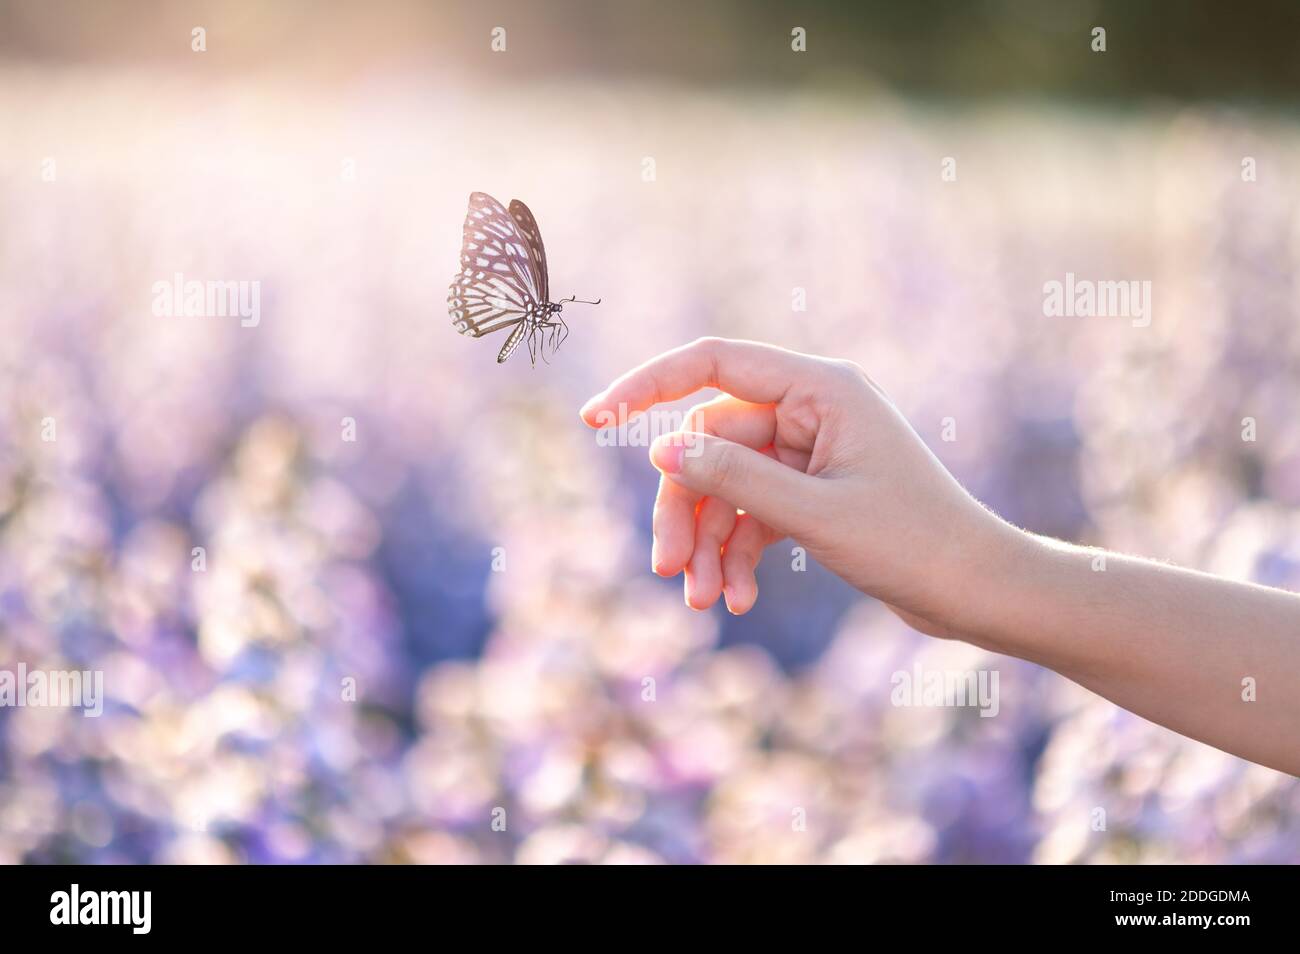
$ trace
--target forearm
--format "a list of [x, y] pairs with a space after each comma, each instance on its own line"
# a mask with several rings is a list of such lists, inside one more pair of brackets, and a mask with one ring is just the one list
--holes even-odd
[[799, 541], [822, 563], [857, 588], [884, 601], [908, 623], [937, 637], [956, 637], [1050, 667], [1141, 716], [1245, 758], [1300, 775], [1300, 595], [1233, 582], [1136, 559], [1082, 549], [1030, 536], [999, 520], [967, 494], [924, 444], [883, 390], [856, 366], [749, 342], [703, 339], [636, 368], [586, 403], [580, 413], [593, 428], [612, 412], [641, 411], [710, 386], [726, 395], [691, 410], [695, 455], [659, 437], [650, 456], [663, 475], [654, 518], [656, 571], [669, 574], [685, 570], [687, 600], [702, 610], [726, 593], [729, 609], [744, 613], [758, 596], [754, 571], [765, 544], [787, 536]]
[[1300, 776], [1300, 595], [1020, 534], [1006, 577], [976, 623], [970, 637], [981, 645], [1047, 666], [1133, 712], [1180, 733], [1273, 768]]

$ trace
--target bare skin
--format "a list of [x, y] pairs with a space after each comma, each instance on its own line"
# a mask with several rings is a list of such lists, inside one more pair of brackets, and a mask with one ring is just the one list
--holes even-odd
[[[747, 613], [758, 597], [755, 570], [765, 547], [789, 536], [853, 586], [882, 601], [910, 625], [929, 635], [960, 640], [1047, 666], [1147, 719], [1236, 755], [1297, 776], [1300, 768], [1300, 595], [1035, 536], [1007, 524], [972, 498], [934, 457], [883, 391], [856, 365], [751, 342], [705, 338], [653, 359], [617, 380], [582, 408], [583, 421], [597, 428], [623, 405], [633, 414], [711, 387], [724, 394], [692, 410], [685, 433], [661, 436], [650, 449], [651, 460], [662, 475], [654, 512], [652, 566], [663, 577], [684, 573], [686, 603], [701, 611], [723, 598], [732, 613]], [[1246, 679], [1254, 680], [1256, 700], [1242, 700]]]

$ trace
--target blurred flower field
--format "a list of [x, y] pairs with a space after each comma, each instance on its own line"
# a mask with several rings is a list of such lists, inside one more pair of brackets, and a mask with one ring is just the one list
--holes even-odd
[[[704, 334], [750, 337], [857, 360], [890, 392], [931, 447], [981, 500], [1033, 530], [1300, 589], [1300, 229], [1292, 170], [1300, 167], [1300, 129], [1280, 118], [1231, 112], [1069, 113], [1008, 104], [965, 113], [890, 99], [684, 91], [647, 85], [467, 91], [442, 78], [386, 79], [330, 96], [299, 86], [123, 72], [69, 75], [7, 65], [0, 80], [0, 668], [103, 669], [107, 702], [101, 719], [57, 709], [0, 708], [0, 862], [1292, 862], [1300, 860], [1300, 790], [1294, 780], [1172, 735], [1037, 667], [922, 637], [818, 568], [792, 573], [788, 544], [769, 552], [752, 615], [694, 614], [648, 567], [653, 474], [641, 448], [603, 448], [575, 415], [583, 399], [635, 363]], [[605, 299], [568, 317], [573, 333], [550, 365], [494, 364], [498, 344], [456, 336], [444, 306], [469, 191], [528, 201], [546, 236], [553, 292]], [[1154, 321], [1043, 317], [1042, 285], [1067, 273], [1153, 282]], [[891, 706], [890, 674], [914, 667], [1000, 670], [1001, 712]], [[261, 321], [154, 316], [150, 287], [175, 274], [261, 282]], [[1258, 181], [1242, 182], [1241, 157], [1257, 157]], [[941, 158], [956, 158], [957, 181], [940, 179]], [[943, 418], [956, 419], [957, 441], [940, 441]]]

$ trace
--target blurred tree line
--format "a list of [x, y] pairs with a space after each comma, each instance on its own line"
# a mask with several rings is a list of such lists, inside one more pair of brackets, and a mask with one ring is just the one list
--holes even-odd
[[[961, 99], [1011, 95], [1117, 100], [1152, 97], [1293, 105], [1300, 82], [1300, 4], [1294, 0], [1037, 0], [581, 0], [491, 0], [476, 2], [297, 0], [121, 0], [0, 0], [0, 58], [8, 61], [165, 62], [194, 64], [189, 31], [200, 24], [208, 33], [203, 69], [261, 73], [284, 70], [327, 82], [381, 69], [427, 71], [508, 84], [556, 78], [655, 78], [681, 83], [889, 90], [928, 97]], [[490, 50], [489, 35], [498, 25], [506, 28], [505, 51]], [[807, 30], [807, 51], [791, 50], [791, 29]], [[1093, 51], [1093, 29], [1106, 30], [1106, 52]]]

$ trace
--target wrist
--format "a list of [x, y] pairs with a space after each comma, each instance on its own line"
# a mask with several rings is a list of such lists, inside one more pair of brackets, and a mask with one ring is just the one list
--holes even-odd
[[[1071, 677], [1092, 671], [1097, 663], [1090, 640], [1083, 636], [1077, 624], [1087, 609], [1102, 597], [1096, 592], [1099, 577], [1095, 574], [1094, 558], [1103, 551], [1093, 551], [1024, 531], [999, 521], [1005, 529], [999, 536], [995, 557], [980, 584], [980, 596], [970, 617], [967, 640], [987, 650], [1031, 661]], [[1065, 622], [1075, 622], [1075, 636], [1067, 639]]]
[[959, 638], [989, 651], [1036, 661], [1040, 653], [1041, 615], [1044, 611], [1037, 598], [1046, 563], [1052, 558], [1043, 540], [986, 512], [990, 524], [975, 540], [968, 557], [968, 566], [950, 627]]

